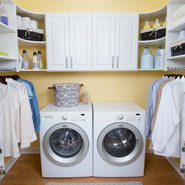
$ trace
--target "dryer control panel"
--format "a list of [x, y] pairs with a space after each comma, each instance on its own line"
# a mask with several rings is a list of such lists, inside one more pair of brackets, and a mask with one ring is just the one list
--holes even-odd
[[66, 114], [62, 115], [62, 120], [65, 121], [75, 123], [82, 123], [86, 121], [86, 116], [83, 112], [82, 114], [68, 115]]
[[141, 121], [141, 117], [140, 113], [126, 113], [128, 114], [122, 113], [124, 114], [121, 113], [119, 114], [117, 114], [116, 119], [116, 120], [121, 121], [128, 122], [132, 123], [130, 122], [137, 122], [135, 121], [140, 122]]

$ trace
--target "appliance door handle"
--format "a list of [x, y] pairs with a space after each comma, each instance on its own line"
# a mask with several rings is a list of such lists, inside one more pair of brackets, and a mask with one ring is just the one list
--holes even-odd
[[68, 69], [68, 59], [67, 55], [65, 60], [66, 64], [66, 68]]
[[73, 68], [73, 60], [71, 55], [70, 60], [71, 68]]
[[114, 68], [114, 56], [112, 56], [112, 68]]
[[119, 57], [117, 55], [117, 68], [119, 68]]

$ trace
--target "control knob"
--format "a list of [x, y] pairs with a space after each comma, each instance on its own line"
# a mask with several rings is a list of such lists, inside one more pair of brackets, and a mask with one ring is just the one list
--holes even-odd
[[123, 120], [123, 115], [120, 114], [118, 117], [119, 120]]
[[68, 118], [67, 114], [66, 116], [65, 114], [63, 117], [63, 120], [67, 120]]

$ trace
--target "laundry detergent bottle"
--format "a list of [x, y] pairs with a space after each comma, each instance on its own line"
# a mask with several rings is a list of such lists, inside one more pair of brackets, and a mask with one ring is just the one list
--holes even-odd
[[150, 54], [148, 46], [147, 48], [146, 46], [141, 56], [141, 67], [139, 68], [144, 69], [153, 69], [153, 56]]
[[157, 51], [155, 56], [154, 69], [163, 69], [164, 65], [164, 48], [163, 50], [160, 46]]

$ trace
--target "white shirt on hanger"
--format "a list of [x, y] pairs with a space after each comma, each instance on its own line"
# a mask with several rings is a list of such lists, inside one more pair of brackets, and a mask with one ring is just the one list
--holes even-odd
[[15, 131], [15, 126], [16, 110], [20, 109], [19, 108], [19, 104], [18, 93], [13, 87], [6, 85], [0, 85], [0, 112], [2, 124], [2, 128], [3, 132], [2, 131], [3, 139], [3, 146], [4, 156], [8, 156], [19, 157], [20, 155], [18, 145], [17, 137]]
[[19, 96], [20, 105], [19, 110], [19, 115], [16, 115], [20, 118], [16, 120], [20, 122], [18, 123], [16, 123], [17, 128], [16, 129], [18, 137], [18, 141], [20, 141], [21, 147], [21, 148], [25, 148], [30, 147], [30, 144], [37, 139], [36, 135], [32, 118], [32, 113], [29, 101], [29, 99], [27, 91], [26, 86], [20, 82], [18, 82], [10, 78], [6, 80], [8, 84], [8, 85], [12, 86], [17, 89]]
[[183, 94], [185, 91], [185, 80], [184, 78], [180, 79], [179, 78], [175, 80], [170, 82], [164, 86], [162, 93], [157, 116], [156, 119], [156, 123], [152, 134], [152, 138], [154, 153], [160, 155], [172, 157], [179, 157], [180, 155], [180, 137], [181, 117], [183, 101]]

